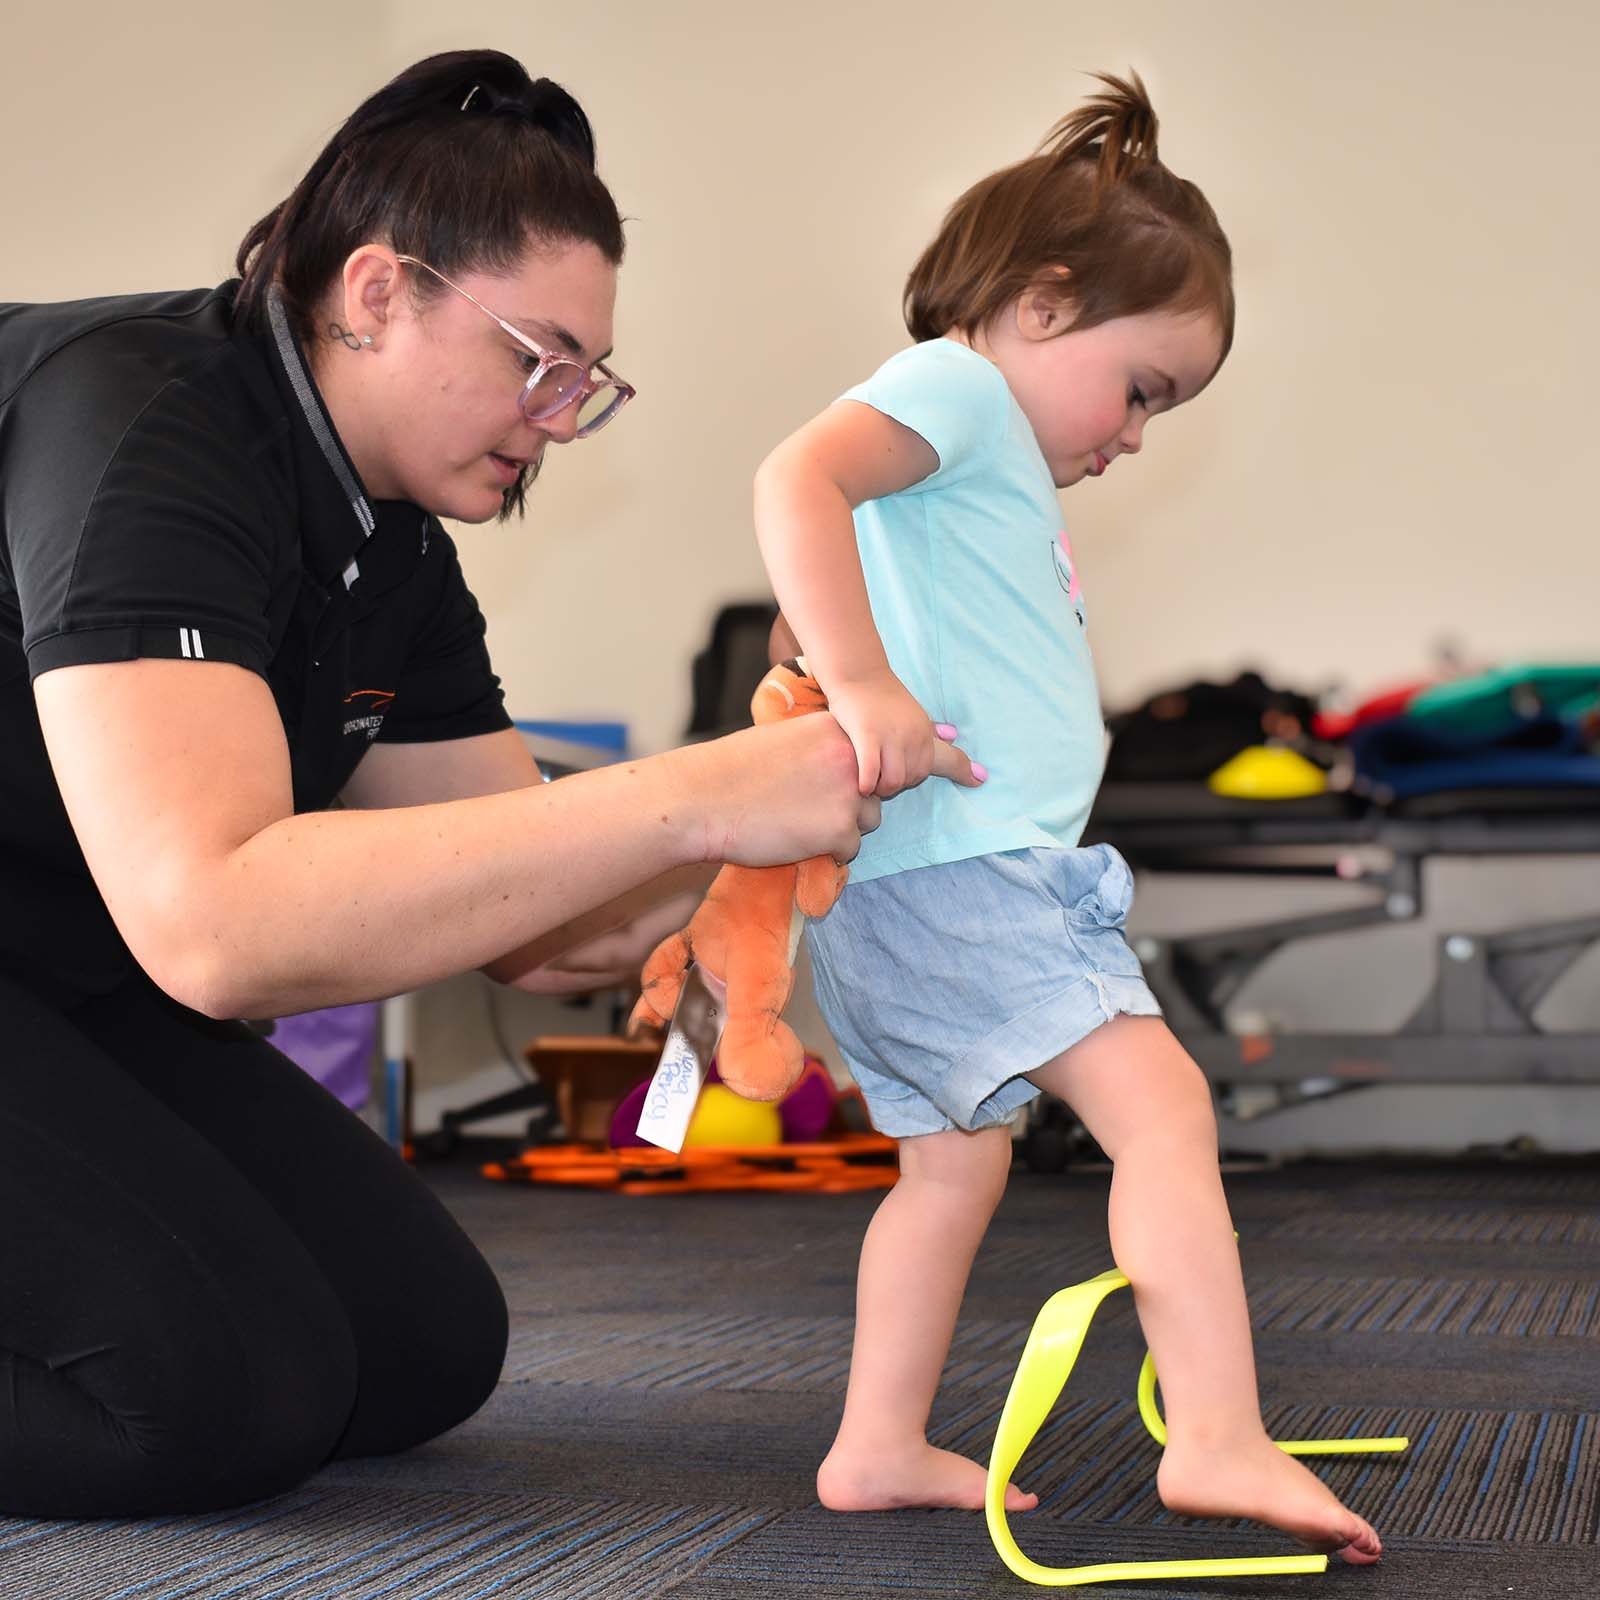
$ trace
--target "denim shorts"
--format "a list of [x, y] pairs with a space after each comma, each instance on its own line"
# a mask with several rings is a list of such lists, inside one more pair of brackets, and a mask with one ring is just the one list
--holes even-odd
[[1121, 854], [1106, 844], [1085, 848], [1028, 848], [926, 867], [847, 886], [831, 913], [806, 927], [819, 1006], [879, 1132], [899, 1139], [957, 1128], [970, 1131], [1004, 1123], [1040, 1092], [1026, 1077], [1119, 1014], [1160, 1015], [1160, 1008], [1122, 931], [1132, 898], [1132, 875]]

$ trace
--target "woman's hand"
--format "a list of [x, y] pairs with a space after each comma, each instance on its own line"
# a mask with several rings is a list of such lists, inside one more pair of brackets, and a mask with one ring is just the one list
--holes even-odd
[[924, 781], [933, 769], [936, 745], [935, 729], [927, 714], [894, 673], [886, 668], [867, 677], [837, 681], [827, 687], [829, 709], [850, 739], [859, 768], [858, 792], [885, 800]]
[[[673, 753], [684, 762], [684, 777], [698, 789], [704, 828], [700, 859], [754, 866], [786, 864], [824, 854], [846, 863], [859, 852], [861, 836], [879, 826], [882, 804], [876, 795], [863, 793], [854, 747], [831, 712], [819, 712], [757, 727]], [[924, 716], [933, 744], [929, 773], [974, 788], [982, 781], [965, 754], [953, 745], [935, 740]]]
[[646, 959], [663, 939], [685, 927], [704, 898], [704, 884], [693, 889], [683, 890], [631, 917], [625, 922], [561, 952], [551, 960], [504, 978], [510, 985], [526, 992], [548, 995], [572, 995], [635, 982]]

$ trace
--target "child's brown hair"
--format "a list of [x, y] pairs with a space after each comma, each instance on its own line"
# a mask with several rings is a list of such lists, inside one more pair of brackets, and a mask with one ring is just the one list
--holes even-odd
[[957, 330], [971, 337], [1027, 289], [1057, 280], [1073, 311], [1068, 332], [1151, 311], [1213, 313], [1221, 328], [1223, 357], [1233, 341], [1234, 311], [1230, 246], [1208, 201], [1194, 184], [1173, 174], [1157, 157], [1157, 118], [1141, 79], [1133, 72], [1128, 80], [1096, 73], [1106, 89], [1058, 122], [1035, 155], [980, 180], [954, 204], [907, 280], [903, 305], [908, 330], [919, 343]]

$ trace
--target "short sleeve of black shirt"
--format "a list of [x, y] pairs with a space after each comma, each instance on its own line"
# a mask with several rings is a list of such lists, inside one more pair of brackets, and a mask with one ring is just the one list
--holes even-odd
[[[197, 340], [192, 350], [164, 317], [125, 323], [57, 350], [30, 378], [29, 404], [9, 413], [3, 485], [7, 548], [30, 678], [61, 665], [189, 655], [243, 665], [265, 675], [269, 659], [268, 616], [274, 589], [283, 583], [281, 546], [268, 522], [275, 506], [256, 459], [278, 431], [241, 412], [241, 386], [224, 370], [237, 354], [229, 341]], [[207, 307], [196, 298], [188, 315], [203, 320]]]

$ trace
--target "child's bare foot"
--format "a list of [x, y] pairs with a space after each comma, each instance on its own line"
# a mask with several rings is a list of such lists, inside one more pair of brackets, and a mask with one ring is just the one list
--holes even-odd
[[[941, 1507], [982, 1510], [985, 1502], [986, 1471], [979, 1463], [922, 1442], [903, 1453], [890, 1454], [841, 1447], [837, 1441], [817, 1473], [817, 1491], [823, 1506], [836, 1511], [877, 1511], [913, 1507]], [[1008, 1512], [1032, 1510], [1038, 1503], [1037, 1496], [1009, 1484], [1005, 1503]]]
[[1195, 1517], [1246, 1517], [1277, 1527], [1317, 1550], [1335, 1552], [1348, 1563], [1369, 1564], [1380, 1559], [1382, 1541], [1368, 1523], [1344, 1506], [1320, 1479], [1263, 1435], [1242, 1446], [1166, 1446], [1158, 1472], [1156, 1485], [1163, 1504], [1172, 1511]]

